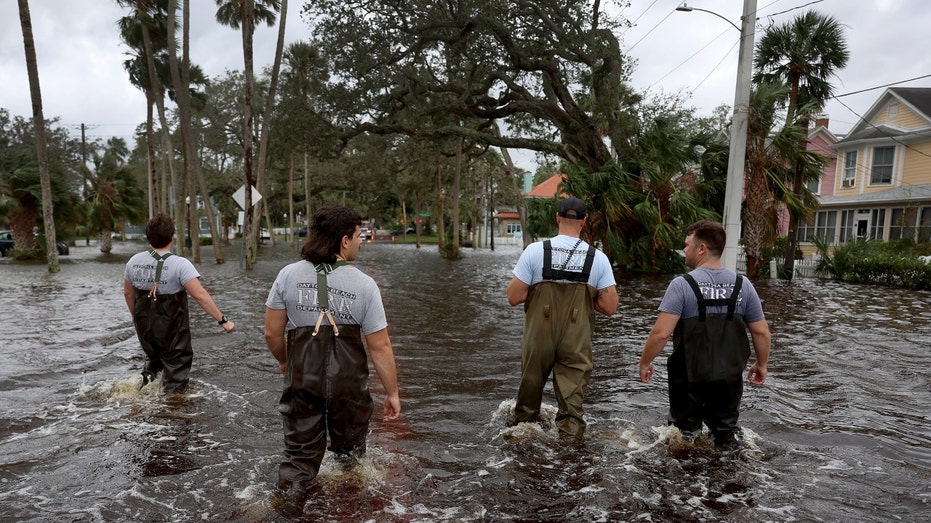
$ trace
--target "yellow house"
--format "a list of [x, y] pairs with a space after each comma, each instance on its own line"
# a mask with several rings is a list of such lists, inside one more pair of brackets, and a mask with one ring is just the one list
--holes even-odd
[[830, 147], [836, 152], [836, 166], [832, 182], [833, 190], [822, 190], [821, 207], [808, 223], [800, 226], [798, 239], [803, 243], [810, 242], [815, 235], [828, 239], [830, 244], [835, 245], [861, 238], [879, 239], [884, 241], [912, 238], [919, 242], [931, 242], [931, 88], [888, 88], [878, 99], [849, 133]]

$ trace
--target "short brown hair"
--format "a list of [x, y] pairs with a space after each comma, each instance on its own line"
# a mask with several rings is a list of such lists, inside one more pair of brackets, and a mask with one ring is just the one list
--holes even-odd
[[704, 244], [710, 253], [715, 256], [721, 256], [726, 244], [726, 232], [722, 225], [718, 222], [710, 220], [701, 220], [690, 225], [686, 231], [686, 237], [693, 235], [696, 241]]
[[159, 213], [150, 220], [147, 224], [145, 232], [147, 240], [153, 248], [158, 249], [163, 248], [169, 245], [175, 233], [175, 229], [173, 221], [169, 216]]

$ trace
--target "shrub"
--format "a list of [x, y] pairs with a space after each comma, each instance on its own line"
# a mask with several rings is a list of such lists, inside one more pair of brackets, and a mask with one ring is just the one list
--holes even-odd
[[816, 240], [815, 243], [821, 257], [817, 267], [818, 272], [828, 275], [836, 280], [854, 283], [875, 284], [920, 290], [931, 290], [931, 266], [917, 257], [923, 249], [910, 240], [901, 240], [893, 242], [884, 242], [858, 239], [842, 245], [831, 247], [821, 240]]

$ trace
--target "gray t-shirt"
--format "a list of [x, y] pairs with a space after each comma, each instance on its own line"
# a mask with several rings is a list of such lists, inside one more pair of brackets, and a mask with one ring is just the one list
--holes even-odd
[[[182, 256], [173, 255], [165, 259], [157, 290], [158, 294], [173, 294], [181, 291], [186, 283], [193, 279], [201, 276], [190, 260]], [[124, 280], [131, 283], [135, 288], [143, 290], [150, 290], [154, 282], [157, 262], [147, 250], [136, 254], [127, 262], [124, 273]]]
[[[387, 324], [386, 316], [379, 289], [373, 279], [358, 269], [350, 265], [344, 265], [337, 268], [327, 275], [328, 302], [329, 308], [337, 324], [359, 324], [363, 334], [367, 335], [386, 328]], [[286, 309], [288, 316], [288, 330], [298, 327], [315, 326], [320, 309], [317, 291], [317, 274], [312, 263], [303, 260], [285, 266], [278, 274], [270, 290], [266, 304], [267, 308], [279, 310]]]
[[[704, 299], [727, 299], [731, 296], [736, 278], [736, 273], [728, 268], [712, 269], [700, 267], [688, 273], [695, 279]], [[659, 307], [660, 311], [676, 315], [683, 319], [698, 316], [698, 303], [693, 291], [686, 280], [682, 277], [677, 277], [670, 283]], [[746, 323], [750, 323], [765, 319], [760, 299], [750, 280], [744, 277], [735, 313], [742, 315]], [[727, 306], [708, 307], [708, 313], [723, 313], [727, 311]]]

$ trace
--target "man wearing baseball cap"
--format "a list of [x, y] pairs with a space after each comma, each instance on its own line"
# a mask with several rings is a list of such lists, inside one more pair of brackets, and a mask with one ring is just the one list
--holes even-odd
[[544, 386], [552, 373], [558, 410], [555, 422], [561, 436], [582, 439], [585, 428], [582, 404], [593, 366], [592, 341], [596, 311], [609, 316], [616, 311], [618, 303], [616, 284], [611, 265], [605, 254], [591, 246], [580, 237], [586, 218], [586, 202], [574, 197], [563, 199], [555, 219], [558, 226], [558, 236], [529, 245], [521, 255], [513, 271], [513, 277], [506, 290], [509, 305], [524, 304], [525, 317], [521, 348], [521, 378], [515, 408], [515, 419], [518, 423], [539, 421]]

